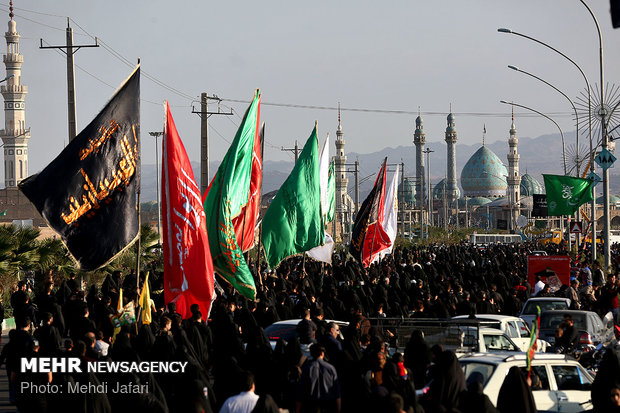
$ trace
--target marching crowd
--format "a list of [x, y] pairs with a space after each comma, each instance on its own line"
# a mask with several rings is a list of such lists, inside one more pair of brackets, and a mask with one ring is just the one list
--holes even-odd
[[[152, 324], [130, 323], [115, 331], [113, 320], [122, 288], [123, 305], [137, 300], [142, 280], [133, 272], [125, 276], [119, 271], [109, 274], [101, 286], [93, 285], [84, 292], [74, 274], [56, 285], [50, 275], [32, 291], [21, 281], [10, 297], [16, 324], [2, 350], [0, 361], [6, 365], [11, 398], [20, 412], [135, 412], [145, 408], [152, 412], [378, 412], [536, 412], [530, 387], [518, 368], [509, 372], [495, 407], [482, 391], [482, 378], [474, 373], [466, 380], [454, 353], [437, 346], [429, 347], [420, 331], [414, 331], [402, 353], [388, 351], [389, 339], [381, 329], [364, 327], [364, 320], [369, 317], [436, 318], [485, 313], [518, 315], [528, 297], [553, 295], [571, 298], [573, 308], [594, 310], [602, 314], [612, 310], [618, 321], [618, 294], [620, 282], [615, 276], [616, 264], [607, 277], [598, 266], [589, 267], [587, 254], [574, 262], [571, 283], [554, 292], [542, 280], [530, 286], [527, 279], [527, 255], [537, 248], [533, 243], [479, 247], [468, 245], [401, 248], [367, 270], [344, 253], [334, 253], [332, 266], [295, 256], [285, 261], [275, 270], [256, 271], [257, 301], [250, 301], [236, 294], [229, 285], [222, 283], [209, 315], [201, 313], [196, 305], [190, 317], [183, 319], [173, 304], [166, 305], [163, 298], [163, 279], [151, 276], [150, 285], [154, 313]], [[21, 372], [21, 357], [78, 357], [82, 364], [97, 360], [132, 361], [187, 361], [185, 373], [90, 373], [43, 373]], [[596, 412], [620, 411], [620, 364], [613, 352], [608, 352], [606, 365], [598, 375], [591, 394]], [[289, 341], [279, 340], [274, 349], [263, 329], [280, 320], [301, 319], [297, 327], [298, 337]], [[68, 383], [107, 385], [108, 390], [131, 383], [148, 391], [66, 393]], [[24, 392], [22, 383], [59, 385], [65, 392]], [[549, 255], [566, 254], [564, 247], [553, 244], [547, 247]], [[415, 392], [429, 384], [428, 391], [419, 399]], [[301, 349], [309, 344], [309, 354]]]

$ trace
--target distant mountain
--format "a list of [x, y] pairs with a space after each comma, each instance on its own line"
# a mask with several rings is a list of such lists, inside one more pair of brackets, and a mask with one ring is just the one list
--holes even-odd
[[[557, 174], [563, 174], [561, 138], [559, 134], [542, 135], [537, 138], [519, 138], [518, 151], [520, 155], [519, 167], [521, 175], [527, 173], [543, 183], [542, 173]], [[356, 152], [347, 152], [347, 162], [351, 163], [359, 159], [360, 203], [366, 197], [374, 184], [374, 179], [384, 158], [388, 156], [388, 163], [405, 163], [405, 177], [415, 177], [415, 148], [412, 143], [410, 146], [401, 146], [394, 148], [385, 148], [379, 151], [365, 154]], [[281, 161], [274, 162], [266, 160], [264, 164], [263, 187], [263, 194], [278, 189], [287, 177], [293, 167], [293, 162]], [[426, 147], [434, 151], [430, 155], [430, 163], [431, 183], [434, 184], [445, 177], [447, 164], [446, 142], [427, 142]], [[152, 201], [156, 199], [156, 182], [155, 165], [142, 165], [142, 202]], [[466, 145], [457, 143], [456, 152], [456, 169], [458, 178], [467, 161], [481, 145]], [[506, 137], [506, 141], [496, 141], [485, 145], [492, 151], [507, 165], [508, 142]], [[620, 174], [614, 174], [615, 169], [611, 169], [610, 178], [610, 194], [620, 194]], [[353, 198], [354, 192], [354, 176], [349, 174], [349, 193]], [[192, 162], [192, 166], [195, 176], [199, 177], [200, 167], [198, 162]], [[210, 162], [210, 170], [215, 171], [219, 166], [219, 162]], [[596, 190], [601, 194], [600, 185]]]

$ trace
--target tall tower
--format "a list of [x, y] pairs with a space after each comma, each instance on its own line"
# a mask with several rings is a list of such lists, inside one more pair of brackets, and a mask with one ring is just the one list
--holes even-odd
[[507, 156], [508, 162], [507, 191], [507, 195], [511, 206], [511, 228], [513, 230], [519, 213], [520, 197], [520, 188], [521, 178], [519, 174], [519, 160], [520, 156], [517, 151], [518, 141], [516, 134], [517, 132], [514, 120], [514, 108], [513, 110], [511, 127], [509, 133], [509, 152]]
[[421, 116], [419, 114], [415, 121], [416, 127], [414, 134], [414, 142], [416, 149], [416, 186], [417, 202], [419, 207], [423, 207], [425, 204], [425, 163], [424, 159], [425, 139], [425, 134], [423, 130], [423, 124]]
[[454, 120], [454, 116], [451, 112], [447, 118], [447, 126], [445, 134], [445, 140], [447, 144], [447, 175], [446, 196], [449, 207], [450, 206], [454, 205], [458, 198], [458, 190], [456, 176], [456, 167], [455, 150], [457, 139], [457, 137]]
[[7, 53], [2, 57], [5, 65], [7, 78], [6, 83], [0, 86], [0, 92], [4, 97], [5, 128], [0, 131], [0, 137], [3, 141], [4, 147], [5, 187], [9, 188], [14, 187], [28, 176], [28, 141], [30, 137], [30, 130], [25, 128], [25, 97], [28, 91], [27, 86], [21, 85], [21, 68], [24, 56], [19, 53], [19, 40], [20, 36], [16, 29], [16, 23], [13, 19], [13, 5], [11, 0], [8, 26], [8, 30], [5, 34], [7, 46]]
[[[338, 106], [338, 124], [335, 143], [336, 147], [335, 166], [335, 187], [336, 205], [335, 203], [336, 220], [341, 226], [342, 231], [341, 236], [343, 240], [348, 232], [349, 225], [353, 211], [349, 210], [350, 205], [347, 201], [348, 179], [346, 171], [346, 163], [347, 159], [345, 155], [345, 144], [344, 135], [341, 124], [340, 103]], [[338, 234], [332, 234], [336, 237]]]

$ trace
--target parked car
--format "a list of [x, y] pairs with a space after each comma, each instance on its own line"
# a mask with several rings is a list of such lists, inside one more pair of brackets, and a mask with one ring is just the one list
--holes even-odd
[[574, 322], [574, 328], [579, 332], [578, 343], [575, 344], [590, 345], [607, 344], [614, 338], [613, 327], [613, 316], [605, 317], [605, 322], [602, 321], [597, 313], [589, 311], [575, 310], [550, 310], [542, 313], [540, 321], [540, 330], [539, 337], [544, 340], [548, 341], [551, 345], [555, 345], [555, 334], [558, 327], [563, 320], [565, 314], [569, 314], [572, 318]]
[[536, 297], [528, 299], [525, 304], [519, 317], [525, 321], [530, 329], [533, 321], [536, 317], [537, 311], [537, 306], [540, 307], [541, 313], [550, 310], [567, 310], [570, 306], [570, 299], [558, 297]]
[[[527, 324], [522, 319], [518, 317], [495, 314], [476, 314], [475, 319], [480, 321], [489, 322], [489, 327], [496, 328], [498, 329], [508, 336], [518, 347], [521, 351], [526, 352], [529, 348], [531, 337], [530, 330]], [[549, 343], [539, 338], [537, 342], [537, 352], [545, 352]], [[456, 316], [451, 319], [467, 319], [469, 316]]]
[[[546, 353], [537, 355], [532, 361], [532, 374], [538, 377], [540, 384], [532, 390], [536, 406], [539, 411], [581, 412], [592, 408], [591, 399], [591, 385], [594, 379], [577, 361], [563, 355]], [[522, 353], [508, 356], [504, 355], [487, 353], [468, 356], [458, 359], [464, 371], [466, 379], [474, 372], [479, 372], [484, 376], [483, 391], [496, 406], [499, 391], [509, 370], [512, 366], [518, 366], [526, 375], [526, 355]]]
[[[297, 337], [297, 333], [296, 328], [301, 319], [291, 319], [289, 320], [279, 321], [269, 326], [264, 330], [270, 341], [272, 349], [275, 349], [278, 340], [282, 339], [287, 342], [296, 337]], [[342, 328], [348, 326], [348, 322], [333, 320], [326, 320], [327, 323], [335, 322]], [[342, 332], [340, 332], [340, 339], [343, 340]], [[302, 350], [306, 350], [303, 344], [302, 346]], [[307, 344], [305, 347], [309, 347]]]

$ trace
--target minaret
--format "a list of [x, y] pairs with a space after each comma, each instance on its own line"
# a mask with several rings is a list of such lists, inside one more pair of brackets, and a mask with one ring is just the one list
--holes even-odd
[[456, 167], [455, 150], [457, 137], [454, 120], [454, 114], [453, 116], [450, 106], [450, 113], [447, 118], [447, 126], [445, 134], [445, 140], [447, 144], [447, 188], [446, 195], [449, 206], [452, 206], [457, 200], [457, 189], [458, 191], [456, 176]]
[[507, 191], [507, 196], [511, 204], [511, 228], [513, 228], [519, 214], [520, 196], [520, 188], [521, 178], [519, 172], [519, 160], [520, 156], [517, 151], [518, 141], [516, 134], [517, 132], [514, 120], [514, 108], [513, 110], [511, 127], [509, 133], [509, 152], [507, 156], [508, 162]]
[[0, 137], [3, 141], [4, 147], [5, 187], [9, 188], [14, 187], [28, 176], [28, 141], [30, 137], [30, 130], [25, 128], [25, 96], [28, 91], [27, 86], [21, 85], [21, 68], [24, 56], [19, 53], [19, 40], [20, 36], [16, 29], [16, 23], [13, 19], [13, 4], [11, 0], [8, 26], [8, 30], [5, 34], [7, 46], [7, 52], [3, 57], [8, 80], [0, 86], [0, 92], [4, 97], [5, 129], [0, 131]]
[[344, 231], [341, 235], [344, 240], [344, 233], [348, 233], [344, 228], [348, 228], [348, 224], [353, 211], [346, 211], [346, 202], [348, 186], [348, 179], [346, 171], [346, 163], [347, 159], [345, 155], [345, 144], [344, 135], [341, 124], [340, 104], [338, 104], [338, 124], [335, 143], [336, 147], [335, 166], [335, 187], [336, 205], [335, 203], [336, 220], [343, 226], [339, 227]]
[[415, 121], [416, 127], [414, 134], [414, 142], [416, 149], [416, 190], [418, 206], [423, 206], [425, 199], [425, 163], [424, 159], [425, 139], [425, 134], [423, 130], [423, 124], [421, 116], [419, 111], [419, 114]]

